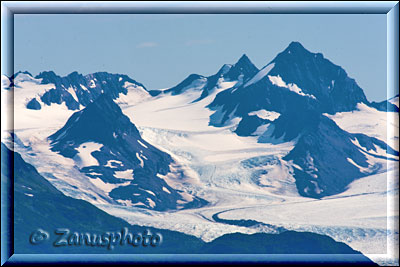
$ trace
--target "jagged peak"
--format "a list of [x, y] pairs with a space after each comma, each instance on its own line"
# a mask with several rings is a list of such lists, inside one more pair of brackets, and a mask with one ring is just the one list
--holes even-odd
[[23, 81], [34, 80], [34, 78], [32, 74], [30, 72], [26, 71], [18, 71], [18, 72], [14, 74], [10, 77], [7, 77], [5, 74], [4, 76], [8, 78], [10, 82], [14, 83], [15, 82], [19, 82]]
[[295, 50], [299, 49], [306, 50], [304, 47], [300, 42], [296, 41], [292, 41], [289, 45], [288, 48], [291, 49], [295, 49]]
[[84, 76], [76, 71], [74, 71], [72, 72], [66, 76], [69, 77], [77, 77], [82, 76], [82, 77]]
[[63, 144], [73, 141], [76, 145], [88, 141], [92, 141], [104, 144], [115, 142], [115, 139], [113, 135], [114, 132], [125, 133], [131, 135], [139, 136], [139, 132], [135, 126], [126, 115], [123, 114], [121, 108], [115, 103], [110, 95], [106, 93], [100, 95], [83, 109], [74, 113], [60, 130], [48, 137], [51, 142], [51, 145], [57, 150], [62, 148]]
[[250, 60], [246, 54], [243, 54], [234, 66], [243, 65], [250, 65], [254, 66], [254, 65], [251, 60]]
[[33, 77], [33, 76], [30, 72], [26, 71], [18, 71], [18, 72], [14, 74], [14, 78], [15, 77], [20, 74], [25, 74], [30, 76]]
[[223, 76], [227, 73], [229, 72], [233, 65], [229, 64], [224, 64], [219, 70], [217, 73], [217, 77], [218, 75], [219, 77]]
[[231, 79], [236, 79], [242, 74], [249, 77], [253, 75], [259, 71], [259, 70], [251, 61], [247, 56], [246, 54], [243, 54], [237, 62], [233, 65], [223, 65], [225, 66], [229, 66], [229, 70], [228, 68], [226, 68], [227, 70], [223, 75]]
[[317, 55], [322, 56], [322, 54], [320, 53], [315, 54], [306, 49], [300, 42], [296, 41], [292, 41], [288, 46], [286, 49], [285, 49], [280, 53], [279, 53], [275, 59], [279, 58], [279, 57], [291, 55], [291, 56], [296, 55]]
[[36, 79], [43, 78], [62, 78], [53, 71], [42, 71], [44, 72], [40, 72], [37, 76], [35, 76]]

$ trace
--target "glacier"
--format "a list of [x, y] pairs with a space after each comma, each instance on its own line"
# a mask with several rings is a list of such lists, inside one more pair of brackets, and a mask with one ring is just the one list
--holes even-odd
[[[215, 87], [207, 89], [206, 95], [202, 90], [207, 83], [204, 77], [196, 76], [197, 81], [183, 87], [183, 93], [176, 94], [161, 89], [159, 94], [150, 97], [144, 87], [135, 84], [123, 83], [127, 94], [119, 92], [114, 97], [124, 113], [136, 125], [143, 139], [173, 158], [169, 173], [156, 175], [174, 189], [182, 190], [181, 197], [187, 202], [194, 196], [207, 200], [209, 204], [203, 207], [186, 209], [182, 207], [172, 210], [160, 211], [138, 207], [141, 203], [114, 201], [108, 194], [113, 188], [113, 184], [106, 183], [100, 179], [91, 179], [77, 169], [77, 162], [52, 151], [47, 137], [61, 128], [73, 112], [64, 102], [41, 106], [39, 110], [25, 108], [30, 99], [38, 99], [47, 90], [53, 89], [54, 84], [43, 84], [40, 79], [33, 78], [27, 74], [18, 75], [16, 80], [14, 108], [14, 128], [8, 128], [9, 134], [2, 137], [27, 162], [35, 166], [40, 174], [66, 195], [87, 201], [110, 214], [124, 219], [132, 224], [178, 231], [198, 237], [208, 242], [228, 233], [255, 233], [260, 232], [273, 233], [280, 227], [290, 230], [320, 233], [347, 244], [382, 265], [397, 264], [393, 256], [398, 245], [398, 227], [391, 222], [398, 219], [398, 207], [391, 205], [399, 197], [398, 182], [398, 162], [366, 155], [371, 165], [378, 163], [385, 167], [377, 173], [358, 179], [349, 184], [345, 191], [335, 195], [314, 199], [299, 195], [293, 174], [300, 167], [292, 161], [282, 160], [294, 147], [298, 140], [285, 141], [284, 137], [277, 142], [259, 142], [260, 135], [266, 132], [269, 126], [263, 125], [254, 136], [239, 136], [235, 132], [241, 119], [232, 115], [221, 127], [210, 126], [210, 117], [215, 111], [208, 108], [220, 92], [232, 93], [247, 80], [240, 76], [223, 77], [233, 66], [226, 67], [221, 70], [222, 75], [215, 80]], [[323, 115], [336, 122], [338, 126], [352, 134], [362, 133], [377, 138], [398, 149], [398, 112], [387, 112], [381, 111], [360, 102], [353, 111], [330, 112]], [[274, 121], [280, 116], [279, 112], [262, 108], [245, 113]], [[228, 224], [215, 220], [216, 213], [221, 220], [251, 220], [259, 223], [247, 226]], [[93, 161], [90, 155], [99, 146], [91, 144], [90, 151], [82, 151], [83, 162]], [[115, 171], [119, 179], [136, 179], [129, 169], [125, 171]], [[121, 166], [121, 162], [109, 160], [105, 166]], [[11, 90], [1, 90], [2, 99], [6, 99]], [[96, 86], [93, 78], [82, 90], [86, 91], [90, 84]], [[386, 152], [377, 149], [376, 154], [386, 157]], [[137, 154], [140, 163], [145, 164], [146, 159]], [[163, 191], [169, 195], [169, 190], [163, 186]], [[145, 149], [146, 145], [138, 141], [139, 145]], [[154, 205], [151, 200], [147, 203], [150, 207]], [[360, 146], [356, 138], [353, 144]], [[6, 84], [7, 80], [2, 78], [2, 83]], [[185, 173], [183, 179], [178, 173]], [[363, 169], [353, 161], [353, 165]]]
[[[173, 177], [164, 177], [172, 187], [183, 189], [210, 202], [211, 205], [197, 209], [187, 209], [163, 212], [134, 207], [129, 207], [114, 203], [84, 175], [76, 170], [74, 161], [51, 151], [45, 137], [63, 125], [62, 120], [51, 121], [48, 126], [40, 120], [31, 120], [28, 128], [22, 123], [16, 123], [14, 130], [23, 145], [15, 144], [15, 150], [21, 153], [26, 161], [36, 166], [39, 172], [65, 194], [72, 197], [86, 200], [109, 213], [122, 218], [133, 224], [153, 226], [164, 229], [176, 230], [199, 237], [206, 241], [210, 241], [226, 233], [240, 232], [244, 233], [271, 232], [270, 228], [248, 227], [222, 224], [213, 220], [212, 216], [219, 212], [222, 219], [250, 219], [298, 231], [307, 231], [329, 235], [337, 241], [342, 241], [378, 262], [384, 262], [388, 250], [395, 248], [396, 229], [387, 228], [387, 218], [398, 217], [398, 211], [387, 210], [387, 199], [398, 197], [398, 184], [390, 184], [387, 188], [382, 181], [399, 171], [396, 165], [388, 166], [389, 171], [355, 180], [344, 193], [316, 200], [299, 196], [291, 174], [293, 166], [288, 163], [282, 164], [280, 159], [293, 148], [293, 142], [283, 142], [278, 144], [258, 143], [256, 137], [241, 137], [232, 132], [236, 123], [220, 128], [209, 126], [209, 117], [213, 111], [204, 108], [212, 101], [217, 91], [198, 102], [193, 102], [201, 92], [195, 91], [188, 94], [153, 97], [136, 105], [120, 104], [123, 111], [138, 128], [143, 138], [161, 150], [169, 153], [186, 171], [187, 176], [184, 182]], [[26, 120], [44, 111], [32, 111], [25, 113], [25, 108], [21, 104], [15, 113], [16, 117], [21, 116]], [[364, 120], [361, 128], [351, 132], [362, 132], [368, 122], [371, 130], [375, 120]], [[338, 118], [342, 118], [344, 114], [337, 114]], [[391, 116], [398, 116], [398, 114], [387, 113]], [[381, 134], [377, 128], [375, 134]], [[259, 182], [255, 177], [262, 177]], [[95, 194], [100, 196], [93, 200]]]

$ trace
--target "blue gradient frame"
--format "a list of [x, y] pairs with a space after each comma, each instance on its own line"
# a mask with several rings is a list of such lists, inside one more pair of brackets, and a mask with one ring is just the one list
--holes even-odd
[[[1, 65], [2, 73], [11, 76], [14, 72], [14, 49], [14, 14], [135, 14], [247, 14], [387, 14], [387, 93], [398, 93], [399, 89], [399, 2], [333, 2], [281, 2], [276, 2], [63, 2], [2, 2], [1, 16], [2, 28], [2, 41], [1, 45], [2, 57]], [[192, 262], [269, 263], [297, 263], [301, 262], [333, 264], [337, 262], [360, 262], [360, 255], [322, 254], [302, 255], [246, 254], [139, 254], [135, 255], [121, 254], [108, 255], [94, 254], [42, 254], [38, 255], [28, 254], [13, 254], [13, 202], [13, 185], [2, 177], [1, 198], [1, 264], [18, 264], [37, 263], [48, 264], [57, 262], [59, 264], [78, 263], [125, 263], [144, 262], [161, 263], [184, 262]], [[13, 110], [5, 110], [7, 114], [7, 123], [13, 127]], [[388, 202], [388, 213], [399, 208], [395, 198], [392, 204]], [[389, 251], [381, 256], [394, 258], [396, 252]], [[388, 220], [388, 226], [396, 227], [396, 222]], [[398, 181], [399, 174], [387, 178]], [[13, 168], [12, 159], [8, 159], [9, 167]], [[7, 99], [10, 103], [14, 99]], [[2, 106], [2, 112], [6, 109]]]

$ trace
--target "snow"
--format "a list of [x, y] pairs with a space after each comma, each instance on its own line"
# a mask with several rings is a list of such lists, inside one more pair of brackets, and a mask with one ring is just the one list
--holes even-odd
[[295, 186], [295, 180], [292, 175], [293, 171], [292, 167], [286, 162], [277, 158], [273, 157], [271, 158], [259, 159], [263, 166], [258, 166], [253, 169], [258, 170], [263, 170], [267, 172], [258, 176], [258, 181], [261, 186], [265, 186], [269, 187], [270, 191], [280, 195], [296, 196], [298, 195], [297, 190]]
[[85, 142], [80, 145], [76, 150], [78, 150], [78, 152], [73, 158], [76, 163], [76, 165], [80, 168], [91, 166], [95, 166], [99, 165], [99, 163], [96, 158], [92, 157], [92, 152], [96, 151], [100, 151], [100, 148], [104, 146], [103, 145], [98, 143], [92, 142]]
[[139, 140], [137, 140], [138, 143], [145, 148], [149, 148]]
[[[122, 162], [117, 160], [109, 160], [106, 165], [104, 165], [105, 167], [116, 168], [118, 167], [116, 166], [115, 165], [115, 164], [121, 166], [122, 166]], [[113, 167], [112, 163], [115, 163]]]
[[306, 96], [311, 98], [316, 99], [315, 96], [309, 94], [305, 94], [296, 84], [292, 83], [286, 84], [279, 75], [275, 76], [271, 76], [269, 75], [268, 77], [272, 84], [273, 84], [277, 86], [287, 88], [291, 91], [303, 96]]
[[[353, 138], [355, 139], [351, 139], [351, 142], [358, 147], [363, 151], [365, 151], [372, 155], [387, 157], [387, 158], [397, 160], [396, 157], [386, 153], [386, 150], [385, 150], [378, 146], [374, 144], [373, 147], [374, 145], [375, 150], [371, 149], [367, 150], [367, 149], [361, 146], [357, 138]], [[364, 153], [364, 154], [368, 155], [365, 153]]]
[[361, 172], [365, 173], [369, 173], [370, 171], [369, 169], [361, 166], [357, 164], [350, 158], [346, 158], [348, 162], [349, 162], [358, 168]]
[[118, 199], [117, 202], [125, 206], [133, 206], [136, 204], [133, 204], [131, 200], [122, 200]]
[[281, 77], [279, 75], [277, 76], [268, 76], [268, 77], [272, 84], [276, 85], [280, 87], [286, 87], [287, 89], [287, 84], [283, 81]]
[[167, 193], [170, 194], [172, 193], [165, 187], [162, 187], [162, 190]]
[[148, 198], [146, 199], [149, 204], [149, 206], [153, 208], [154, 206], [155, 208], [155, 203], [152, 199]]
[[[35, 166], [39, 173], [53, 184], [55, 187], [66, 195], [71, 197], [85, 200], [90, 202], [93, 204], [99, 204], [112, 203], [113, 201], [107, 194], [92, 183], [90, 178], [76, 168], [76, 164], [73, 159], [67, 158], [57, 153], [50, 150], [50, 144], [46, 138], [49, 132], [42, 129], [33, 128], [35, 129], [16, 129], [15, 131], [23, 143], [23, 144], [15, 143], [14, 148], [16, 152], [20, 153], [25, 161]], [[6, 139], [4, 144], [9, 145], [9, 139]]]
[[398, 151], [398, 147], [399, 141], [398, 137], [399, 127], [399, 112], [391, 112], [379, 111], [360, 102], [357, 106], [357, 110], [348, 112], [341, 112], [333, 115], [325, 114], [324, 115], [332, 119], [343, 129], [351, 133], [362, 133], [381, 140], [385, 142], [390, 146]]
[[38, 82], [40, 83], [42, 79], [36, 79], [31, 76], [31, 75], [23, 73], [19, 73], [14, 79], [14, 84], [19, 86], [22, 82]]
[[149, 190], [143, 190], [146, 192], [154, 196], [156, 196], [155, 193]]
[[337, 241], [346, 243], [355, 249], [367, 254], [384, 255], [389, 245], [386, 241], [387, 234], [390, 238], [395, 234], [392, 229], [387, 229], [387, 190], [397, 190], [398, 195], [397, 184], [392, 184], [386, 189], [387, 172], [360, 179], [352, 183], [347, 191], [341, 194], [317, 200], [295, 196], [276, 198], [272, 195], [268, 198], [259, 196], [255, 193], [251, 195], [242, 195], [232, 191], [219, 191], [224, 193], [219, 200], [226, 198], [226, 202], [219, 202], [215, 205], [193, 210], [182, 210], [174, 213], [150, 211], [151, 215], [146, 215], [138, 209], [123, 209], [113, 206], [102, 207], [112, 214], [125, 219], [129, 222], [141, 225], [151, 225], [157, 227], [181, 231], [201, 238], [206, 241], [210, 241], [221, 235], [234, 232], [251, 233], [260, 231], [260, 229], [241, 227], [216, 223], [212, 223], [212, 215], [218, 212], [225, 211], [218, 216], [225, 219], [251, 219], [284, 227], [288, 229], [299, 231], [308, 231], [328, 235]]
[[[221, 90], [232, 87], [232, 83], [221, 80], [220, 86], [206, 98], [193, 103], [200, 95], [201, 91], [188, 89], [186, 93], [174, 96], [163, 95], [146, 99], [134, 105], [122, 104], [122, 110], [138, 128], [144, 140], [170, 154], [174, 161], [170, 166], [170, 172], [165, 175], [157, 174], [159, 178], [165, 180], [169, 187], [182, 191], [183, 201], [177, 204], [182, 205], [197, 196], [209, 201], [209, 205], [199, 208], [161, 212], [140, 208], [156, 204], [150, 201], [134, 203], [124, 200], [113, 201], [107, 194], [114, 188], [130, 184], [131, 180], [120, 184], [106, 183], [99, 178], [93, 179], [79, 172], [74, 161], [51, 151], [46, 137], [61, 128], [72, 111], [60, 112], [59, 105], [47, 107], [46, 113], [17, 110], [15, 120], [15, 132], [27, 147], [16, 145], [15, 150], [21, 153], [24, 159], [35, 166], [41, 174], [66, 195], [88, 201], [109, 213], [135, 224], [179, 231], [196, 236], [208, 242], [224, 234], [237, 232], [244, 233], [268, 232], [272, 230], [228, 225], [215, 222], [211, 216], [218, 212], [223, 212], [219, 216], [226, 219], [251, 219], [299, 231], [308, 231], [327, 235], [358, 250], [377, 261], [386, 255], [396, 241], [396, 231], [388, 224], [391, 219], [398, 220], [398, 209], [388, 209], [388, 201], [398, 198], [398, 181], [389, 182], [388, 177], [398, 175], [398, 165], [382, 159], [376, 161], [372, 156], [365, 154], [370, 165], [376, 162], [388, 165], [385, 172], [365, 177], [353, 182], [343, 194], [319, 199], [304, 198], [298, 194], [292, 172], [297, 166], [281, 159], [293, 148], [294, 143], [281, 140], [265, 143], [258, 143], [258, 136], [240, 137], [232, 132], [234, 125], [216, 128], [208, 125], [210, 116], [213, 112], [205, 108]], [[388, 135], [393, 143], [398, 142], [397, 132], [392, 138], [387, 132], [386, 124], [397, 125], [398, 113], [382, 112], [361, 105], [357, 111], [329, 115], [344, 129], [356, 133], [365, 133], [372, 136], [381, 136], [384, 141]], [[100, 148], [98, 144], [82, 151], [89, 159], [94, 160], [90, 152]], [[272, 129], [268, 124], [258, 127], [257, 133], [265, 133]], [[109, 160], [106, 166], [110, 168], [112, 162], [122, 164], [116, 160]], [[24, 87], [29, 89], [28, 82], [23, 82]], [[262, 117], [264, 111], [257, 112]], [[385, 153], [378, 149], [377, 154]]]
[[73, 87], [69, 87], [67, 91], [71, 94], [75, 101], [79, 103], [79, 100]]
[[99, 178], [95, 178], [97, 179], [90, 179], [90, 182], [98, 188], [102, 190], [107, 193], [111, 192], [112, 190], [121, 186], [126, 186], [130, 184], [130, 182], [129, 181], [121, 184], [118, 184], [106, 183]]
[[232, 65], [230, 64], [224, 64], [221, 70], [222, 70], [221, 75], [225, 75], [227, 72], [228, 74], [228, 72], [232, 67]]
[[265, 124], [258, 127], [252, 134], [252, 135], [259, 136], [266, 132], [270, 124], [268, 123], [269, 124]]
[[272, 63], [266, 66], [262, 69], [252, 78], [243, 86], [246, 87], [252, 84], [256, 83], [262, 79], [274, 68], [275, 64], [276, 63]]
[[373, 152], [370, 154], [379, 155], [377, 156], [382, 156], [390, 158], [395, 158], [393, 157], [392, 157], [388, 155], [387, 156], [386, 150], [385, 150], [380, 147], [376, 145], [374, 145], [375, 151], [377, 152]]
[[[261, 128], [266, 130], [258, 137], [258, 142], [261, 143], [268, 143], [276, 145], [285, 143], [284, 137], [285, 139], [285, 132], [281, 137], [277, 138], [272, 136], [273, 132], [274, 134], [275, 125], [271, 124], [267, 124], [265, 128]], [[257, 133], [261, 130], [259, 126], [256, 131]], [[294, 148], [295, 141], [290, 142], [293, 146]]]
[[136, 203], [131, 204], [131, 206], [148, 206], [142, 202], [138, 202]]
[[133, 175], [133, 170], [131, 169], [127, 169], [129, 170], [121, 171], [114, 171], [114, 177], [122, 179], [127, 179], [132, 180], [134, 179]]
[[95, 176], [101, 176], [102, 174], [101, 173], [91, 172], [89, 173], [87, 173], [87, 174]]
[[[39, 100], [41, 106], [41, 110], [31, 110], [26, 108], [26, 104], [33, 98], [35, 98], [47, 90], [55, 88], [54, 84], [41, 84], [41, 79], [35, 79], [28, 75], [24, 74], [19, 74], [16, 79], [17, 84], [14, 88], [14, 95], [12, 95], [12, 91], [1, 88], [1, 99], [5, 102], [1, 105], [14, 112], [14, 120], [12, 125], [5, 113], [2, 112], [2, 121], [3, 130], [11, 130], [15, 129], [21, 131], [32, 131], [32, 136], [36, 136], [46, 137], [53, 133], [62, 127], [70, 116], [74, 112], [68, 109], [64, 102], [59, 105], [57, 104], [46, 105]], [[11, 101], [5, 101], [12, 99]]]
[[192, 83], [188, 85], [183, 88], [182, 88], [181, 92], [185, 92], [185, 91], [189, 90], [193, 92], [198, 92], [202, 90], [207, 83], [207, 78], [203, 77], [199, 79], [197, 79], [191, 82]]
[[319, 188], [318, 183], [315, 181], [310, 181], [313, 185], [314, 183], [315, 188], [314, 191], [316, 194], [320, 194], [323, 190]]
[[241, 120], [239, 117], [235, 117], [235, 115], [238, 105], [236, 105], [234, 109], [230, 112], [225, 121], [222, 124], [222, 121], [224, 118], [227, 111], [225, 110], [223, 110], [223, 106], [218, 107], [218, 108], [210, 117], [209, 121], [210, 125], [228, 126], [232, 126], [237, 125], [240, 121]]
[[[386, 245], [386, 198], [384, 193], [386, 188], [382, 182], [387, 173], [362, 178], [349, 186], [349, 195], [340, 195], [320, 200], [299, 197], [292, 174], [293, 163], [280, 160], [293, 147], [293, 143], [286, 143], [281, 139], [271, 143], [259, 144], [256, 137], [239, 137], [231, 133], [230, 127], [215, 128], [208, 126], [207, 118], [210, 113], [204, 108], [214, 96], [195, 103], [190, 102], [198, 96], [190, 95], [170, 96], [154, 99], [148, 103], [142, 103], [134, 108], [123, 110], [139, 128], [144, 139], [169, 153], [185, 168], [188, 182], [178, 183], [177, 178], [170, 174], [166, 176], [158, 175], [161, 179], [165, 179], [170, 186], [188, 190], [211, 202], [210, 207], [191, 210], [181, 210], [172, 214], [151, 211], [151, 216], [144, 216], [137, 210], [121, 211], [116, 207], [107, 207], [106, 210], [131, 222], [180, 231], [197, 236], [207, 241], [229, 232], [240, 232], [251, 233], [257, 230], [241, 227], [215, 224], [202, 218], [200, 213], [210, 219], [212, 214], [224, 210], [230, 210], [220, 217], [235, 219], [253, 219], [287, 227], [294, 230], [315, 232], [328, 235], [366, 253], [384, 253]], [[278, 158], [277, 162], [244, 169], [241, 163], [247, 158], [256, 163], [260, 158], [274, 156]], [[256, 181], [252, 180], [253, 174], [265, 169], [267, 174], [259, 175]], [[269, 125], [262, 125], [256, 132], [267, 132]], [[378, 191], [364, 194], [366, 188], [374, 188]], [[350, 190], [356, 186], [361, 186], [357, 192]], [[257, 116], [266, 115], [265, 111], [257, 112]], [[364, 230], [369, 236], [359, 235]], [[308, 167], [313, 171], [313, 164]], [[373, 186], [367, 185], [373, 181]], [[153, 104], [153, 111], [149, 106]], [[270, 206], [277, 207], [270, 210]], [[281, 214], [280, 209], [285, 209]], [[337, 218], [331, 217], [337, 214]]]
[[10, 82], [9, 78], [5, 75], [1, 75], [1, 87], [3, 88], [7, 88], [9, 87], [11, 82]]
[[136, 153], [136, 155], [137, 159], [140, 161], [140, 165], [143, 169], [144, 165], [144, 162], [140, 155], [138, 154], [140, 153]]
[[268, 111], [264, 109], [262, 109], [257, 111], [253, 111], [247, 114], [250, 115], [255, 115], [262, 119], [264, 119], [272, 121], [276, 119], [280, 116], [280, 113], [279, 113], [272, 111]]
[[[308, 151], [307, 152], [306, 161], [307, 167], [307, 171], [305, 171], [313, 177], [313, 178], [317, 179], [318, 177], [316, 173], [318, 172], [318, 170], [315, 166], [314, 164], [314, 160], [310, 155]], [[315, 184], [316, 186], [318, 185], [316, 184]]]
[[237, 85], [238, 81], [225, 81], [225, 79], [223, 78], [219, 78], [217, 84], [217, 89], [219, 89], [219, 91], [229, 89], [227, 88], [231, 88]]
[[89, 83], [89, 87], [91, 88], [95, 88], [96, 86], [94, 79], [93, 81], [92, 79]]
[[232, 82], [221, 82], [218, 87], [207, 97], [199, 101], [193, 103], [193, 101], [199, 98], [201, 94], [197, 87], [189, 89], [183, 94], [175, 95], [165, 95], [151, 98], [146, 101], [142, 102], [138, 105], [122, 107], [125, 114], [136, 124], [142, 126], [146, 126], [164, 129], [172, 129], [187, 130], [191, 131], [197, 129], [204, 129], [204, 127], [208, 128], [209, 117], [213, 112], [204, 107], [211, 103], [217, 93], [232, 86]]
[[117, 104], [124, 105], [134, 105], [143, 101], [147, 99], [147, 98], [151, 98], [150, 94], [141, 86], [125, 81], [123, 87], [127, 89], [127, 93], [125, 94], [121, 92], [118, 97], [115, 101]]
[[397, 106], [398, 108], [399, 106], [399, 96], [395, 96], [397, 97], [394, 97], [390, 99], [389, 98], [389, 102]]
[[89, 89], [84, 86], [85, 85], [80, 84], [80, 87], [84, 90], [89, 92]]

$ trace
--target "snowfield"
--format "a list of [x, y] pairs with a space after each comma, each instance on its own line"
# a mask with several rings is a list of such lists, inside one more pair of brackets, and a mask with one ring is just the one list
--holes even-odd
[[[34, 165], [42, 175], [66, 195], [86, 200], [109, 213], [127, 220], [129, 223], [179, 231], [210, 241], [227, 233], [240, 232], [244, 233], [275, 232], [271, 228], [259, 226], [244, 227], [217, 222], [212, 218], [217, 212], [220, 219], [247, 219], [299, 231], [306, 231], [324, 234], [347, 244], [384, 266], [399, 262], [394, 250], [398, 245], [398, 228], [391, 222], [398, 219], [398, 206], [391, 205], [398, 197], [398, 162], [387, 161], [387, 171], [360, 179], [352, 183], [344, 193], [319, 200], [302, 197], [298, 194], [292, 173], [294, 165], [281, 159], [294, 147], [294, 142], [258, 143], [256, 137], [239, 137], [233, 132], [239, 120], [232, 119], [229, 125], [219, 128], [209, 126], [209, 117], [214, 112], [205, 108], [220, 91], [232, 87], [235, 83], [221, 81], [220, 86], [207, 97], [197, 102], [192, 102], [202, 94], [199, 90], [188, 90], [183, 94], [174, 96], [162, 94], [156, 97], [148, 97], [138, 88], [128, 87], [128, 97], [118, 100], [123, 111], [138, 128], [146, 141], [171, 155], [175, 161], [168, 175], [157, 175], [174, 188], [183, 190], [188, 198], [192, 194], [207, 200], [210, 204], [201, 208], [161, 212], [135, 207], [136, 202], [125, 206], [111, 199], [107, 194], [115, 185], [92, 179], [80, 172], [78, 168], [92, 163], [91, 152], [100, 148], [100, 144], [90, 143], [79, 149], [81, 165], [50, 150], [46, 137], [61, 128], [73, 112], [62, 105], [42, 106], [42, 110], [29, 110], [25, 108], [25, 99], [51, 87], [29, 81], [20, 83], [20, 88], [15, 90], [15, 119], [14, 130], [20, 141], [15, 140], [15, 150], [21, 154], [25, 161]], [[393, 132], [388, 132], [386, 125], [390, 125], [398, 131], [398, 113], [381, 112], [360, 104], [357, 111], [328, 115], [342, 128], [352, 133], [362, 133], [379, 138], [398, 150], [398, 136]], [[264, 110], [253, 112], [257, 116], [270, 118], [280, 116]], [[129, 170], [116, 174], [121, 180], [134, 178]], [[129, 94], [141, 96], [143, 101], [139, 103], [131, 103]], [[259, 80], [269, 73], [270, 65], [256, 75]], [[177, 173], [181, 171], [185, 172], [185, 179], [179, 179]], [[10, 145], [9, 135], [1, 139]], [[8, 92], [2, 89], [2, 99]], [[145, 165], [146, 160], [137, 155]]]
[[282, 80], [282, 79], [279, 75], [277, 76], [272, 76], [268, 75], [269, 80], [275, 85], [277, 86], [286, 88], [293, 92], [294, 92], [300, 95], [309, 97], [315, 99], [315, 96], [309, 94], [305, 94], [296, 84], [292, 83], [287, 84], [286, 82]]
[[384, 141], [393, 148], [399, 148], [399, 138], [398, 134], [399, 130], [399, 113], [379, 111], [362, 103], [358, 103], [356, 111], [344, 112], [337, 113], [333, 115], [325, 114], [324, 115], [332, 119], [343, 129], [351, 133], [362, 133], [379, 139]]

